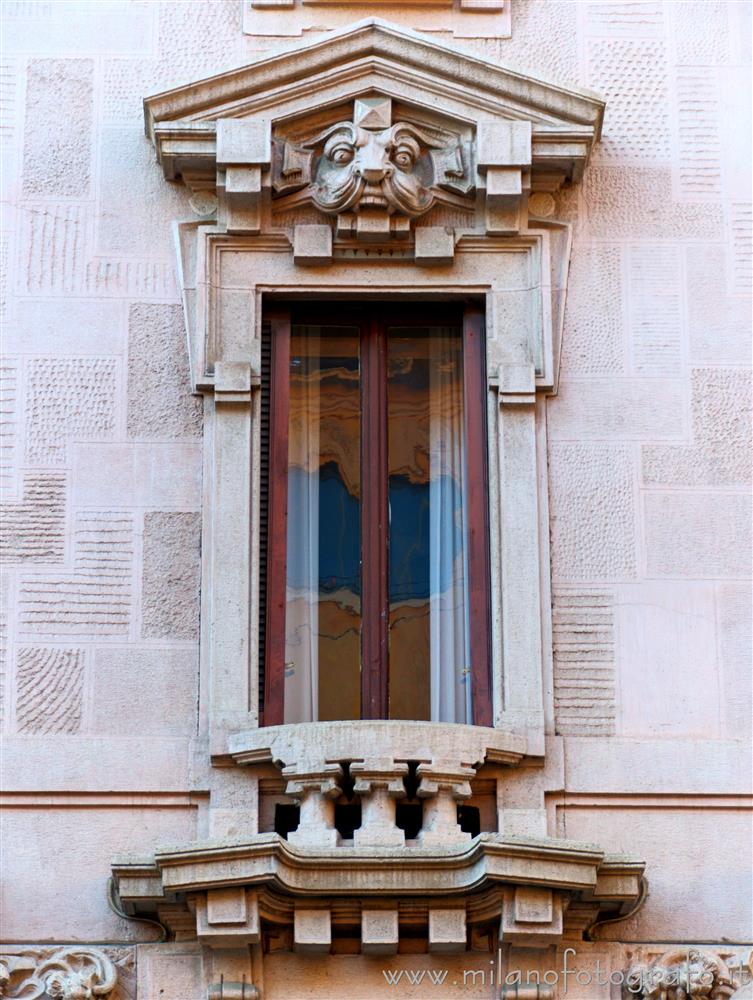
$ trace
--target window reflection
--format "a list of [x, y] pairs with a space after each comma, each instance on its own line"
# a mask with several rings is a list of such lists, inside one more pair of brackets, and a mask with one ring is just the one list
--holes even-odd
[[361, 618], [360, 561], [360, 406], [359, 329], [293, 325], [291, 335], [288, 471], [287, 593], [286, 624], [285, 721], [311, 721], [360, 717], [360, 642]]

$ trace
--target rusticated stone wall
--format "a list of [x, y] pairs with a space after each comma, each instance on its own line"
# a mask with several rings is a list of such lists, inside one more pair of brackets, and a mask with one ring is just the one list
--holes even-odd
[[[614, 969], [628, 963], [632, 942], [749, 940], [751, 934], [749, 755], [743, 742], [750, 732], [750, 378], [751, 243], [749, 85], [750, 6], [747, 2], [634, 0], [511, 0], [511, 37], [464, 39], [460, 45], [532, 75], [593, 89], [608, 99], [604, 136], [579, 189], [557, 195], [558, 214], [573, 224], [574, 238], [559, 393], [547, 406], [553, 597], [553, 726], [546, 769], [511, 782], [511, 801], [523, 812], [546, 800], [551, 834], [598, 843], [645, 859], [652, 893], [638, 916], [600, 932]], [[147, 942], [155, 931], [120, 919], [107, 906], [105, 887], [114, 854], [148, 852], [157, 842], [184, 842], [207, 832], [207, 796], [245, 816], [248, 802], [207, 772], [199, 711], [198, 612], [200, 597], [201, 402], [188, 394], [187, 358], [172, 247], [171, 220], [194, 217], [185, 188], [165, 182], [143, 130], [141, 97], [253, 60], [285, 39], [243, 33], [245, 0], [113, 0], [102, 2], [7, 0], [0, 84], [3, 223], [0, 264], [4, 359], [0, 371], [0, 474], [3, 520], [0, 634], [5, 819], [2, 935], [8, 942]], [[196, 946], [144, 949], [143, 1000], [160, 961], [174, 964], [172, 1000], [194, 1000]], [[293, 966], [277, 957], [268, 972], [269, 995], [282, 996]], [[299, 963], [295, 983], [312, 984]], [[131, 975], [121, 997], [134, 996]]]

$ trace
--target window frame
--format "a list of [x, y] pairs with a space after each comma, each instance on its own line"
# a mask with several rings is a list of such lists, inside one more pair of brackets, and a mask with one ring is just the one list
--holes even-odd
[[271, 303], [264, 311], [270, 341], [267, 533], [265, 541], [266, 609], [262, 644], [265, 659], [259, 664], [263, 693], [259, 724], [266, 726], [284, 724], [284, 709], [288, 445], [290, 340], [293, 322], [333, 323], [359, 326], [361, 351], [361, 425], [362, 467], [370, 469], [368, 487], [364, 479], [361, 504], [361, 538], [362, 566], [369, 569], [362, 574], [361, 719], [388, 719], [388, 628], [389, 614], [387, 410], [387, 329], [392, 326], [407, 327], [446, 323], [449, 308], [453, 310], [463, 329], [463, 394], [466, 443], [470, 645], [473, 725], [493, 725], [491, 632], [492, 612], [488, 448], [486, 393], [487, 387], [484, 303], [469, 299], [448, 302], [392, 303], [384, 301]]

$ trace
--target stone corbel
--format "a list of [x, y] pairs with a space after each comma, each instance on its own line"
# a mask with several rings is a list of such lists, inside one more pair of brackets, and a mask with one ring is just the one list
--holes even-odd
[[235, 234], [257, 234], [261, 229], [262, 172], [270, 167], [272, 158], [271, 123], [267, 120], [220, 119], [217, 123], [216, 149], [217, 187], [220, 204], [220, 212], [224, 215], [228, 233]]
[[241, 887], [210, 889], [204, 894], [200, 894], [195, 897], [196, 923], [197, 937], [199, 942], [213, 948], [227, 949], [241, 947], [248, 944], [258, 943], [260, 939], [260, 930], [258, 898], [254, 891]]
[[336, 847], [340, 839], [334, 824], [334, 799], [341, 794], [340, 781], [342, 777], [342, 767], [335, 763], [316, 763], [290, 766], [283, 769], [282, 775], [289, 780], [285, 792], [296, 799], [300, 806], [300, 820], [298, 828], [287, 835], [289, 842], [296, 846], [325, 848]]
[[500, 928], [500, 941], [522, 947], [535, 948], [546, 948], [561, 941], [563, 930], [563, 903], [561, 895], [546, 888], [521, 886], [505, 891]]
[[216, 404], [250, 404], [252, 390], [260, 387], [260, 374], [253, 372], [251, 364], [244, 362], [229, 362], [217, 361], [215, 365], [214, 394]]
[[534, 406], [536, 401], [535, 369], [533, 365], [525, 364], [501, 364], [497, 378], [490, 379], [491, 384], [496, 386], [498, 391], [499, 405], [503, 407], [517, 407]]
[[362, 797], [362, 826], [354, 832], [354, 843], [355, 847], [374, 846], [392, 847], [405, 845], [405, 832], [396, 826], [396, 800], [406, 795], [403, 778], [409, 773], [407, 764], [399, 763], [387, 758], [375, 758], [351, 764], [351, 773], [355, 779], [354, 792]]
[[486, 230], [489, 235], [506, 235], [515, 234], [525, 227], [525, 206], [531, 185], [532, 143], [531, 121], [509, 121], [495, 120], [479, 122], [477, 136], [477, 162], [479, 173], [485, 178], [486, 198]]
[[5, 953], [0, 956], [0, 998], [23, 998], [27, 1000], [78, 1000], [83, 997], [108, 998], [117, 985], [117, 971], [115, 965], [101, 949], [73, 946], [56, 949], [25, 949], [16, 953]]
[[423, 763], [418, 765], [417, 774], [420, 782], [417, 794], [421, 798], [425, 799], [423, 825], [418, 837], [420, 844], [426, 847], [442, 846], [470, 841], [472, 835], [462, 831], [457, 821], [457, 803], [470, 798], [472, 794], [470, 781], [475, 775], [475, 769], [456, 762], [446, 762], [438, 759], [430, 764]]

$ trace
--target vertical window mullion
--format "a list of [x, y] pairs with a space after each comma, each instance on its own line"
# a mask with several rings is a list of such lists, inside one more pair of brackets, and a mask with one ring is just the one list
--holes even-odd
[[387, 718], [387, 679], [389, 606], [388, 571], [388, 520], [386, 368], [386, 326], [376, 315], [362, 327], [362, 436], [361, 440], [362, 486], [362, 718]]
[[476, 304], [467, 304], [464, 310], [463, 328], [464, 358], [464, 399], [467, 459], [467, 480], [468, 558], [470, 590], [469, 614], [473, 721], [475, 725], [492, 726], [492, 696], [490, 680], [490, 557], [488, 503], [488, 469], [486, 419], [487, 384], [483, 308]]
[[291, 323], [289, 310], [280, 310], [269, 315], [271, 332], [270, 415], [267, 566], [266, 637], [264, 725], [278, 725], [284, 722], [285, 624], [287, 577], [288, 433], [290, 381], [290, 353]]

